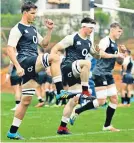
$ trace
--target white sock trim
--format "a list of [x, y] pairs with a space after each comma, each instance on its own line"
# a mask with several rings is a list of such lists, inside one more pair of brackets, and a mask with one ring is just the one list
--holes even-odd
[[94, 101], [93, 99], [93, 104], [95, 108], [99, 107], [99, 104], [97, 99], [95, 99]]
[[109, 106], [114, 109], [116, 109], [117, 108], [117, 104], [116, 104], [109, 102]]
[[19, 127], [22, 121], [23, 120], [17, 119], [19, 118], [14, 117], [12, 125], [18, 127]]
[[62, 76], [55, 76], [57, 77], [53, 77], [53, 82], [55, 83], [63, 81], [62, 80]]
[[69, 118], [62, 116], [62, 120], [60, 120], [66, 123], [70, 122], [69, 121]]
[[81, 82], [81, 85], [84, 86], [89, 86], [88, 83], [89, 82]]
[[43, 98], [40, 96], [39, 95], [38, 100]]

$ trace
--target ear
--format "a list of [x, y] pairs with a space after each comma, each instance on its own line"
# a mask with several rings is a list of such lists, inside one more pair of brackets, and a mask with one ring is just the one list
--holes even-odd
[[23, 14], [27, 14], [27, 11], [23, 11]]

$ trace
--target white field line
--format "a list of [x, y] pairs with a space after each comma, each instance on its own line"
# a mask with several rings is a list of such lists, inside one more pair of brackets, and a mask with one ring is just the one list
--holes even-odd
[[[31, 137], [30, 140], [40, 140], [51, 139], [54, 138], [52, 139], [57, 138], [61, 138], [68, 137], [79, 136], [90, 135], [99, 134], [103, 134], [107, 133], [105, 134], [109, 133], [113, 133], [114, 132], [106, 131], [99, 131], [97, 132], [92, 132], [82, 133], [78, 133], [74, 134], [76, 133], [69, 135], [62, 135], [48, 136], [40, 137], [34, 138], [36, 137]], [[134, 129], [121, 129], [121, 132], [134, 131]]]

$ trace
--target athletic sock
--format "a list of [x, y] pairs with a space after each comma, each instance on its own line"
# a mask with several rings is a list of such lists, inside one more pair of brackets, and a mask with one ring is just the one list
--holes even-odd
[[46, 97], [45, 101], [48, 102], [49, 95], [49, 91], [46, 91]]
[[57, 93], [58, 94], [60, 94], [60, 91], [63, 90], [62, 77], [60, 74], [59, 76], [53, 77], [53, 81], [56, 87]]
[[69, 122], [69, 118], [62, 116], [62, 118], [60, 126], [65, 127], [66, 127], [68, 122]]
[[54, 98], [54, 96], [53, 92], [50, 92], [49, 95], [50, 99], [49, 97], [49, 103], [51, 103]]
[[55, 86], [56, 84], [57, 94], [60, 94], [60, 91], [64, 89], [63, 88], [62, 82], [57, 82], [56, 81]]
[[60, 126], [64, 127], [68, 126], [66, 125], [68, 124], [62, 121], [61, 122]]
[[123, 105], [125, 101], [125, 97], [121, 97], [121, 102]]
[[20, 103], [21, 102], [17, 100], [15, 101], [16, 105]]
[[115, 110], [117, 106], [116, 104], [110, 103], [109, 104], [108, 108], [107, 106], [106, 114], [106, 118], [105, 122], [104, 127], [106, 127], [110, 126], [112, 118], [115, 112]]
[[37, 100], [41, 103], [44, 102], [43, 99], [39, 99]]
[[82, 86], [82, 91], [85, 92], [83, 91], [88, 91], [88, 86]]
[[125, 93], [125, 100], [127, 103], [127, 93]]
[[10, 129], [10, 133], [16, 133], [18, 129], [18, 127], [12, 125]]
[[87, 104], [75, 110], [75, 113], [79, 114], [87, 110], [93, 109], [94, 107], [93, 102], [88, 102]]
[[128, 96], [127, 98], [126, 101], [127, 99], [127, 104], [130, 104], [130, 98]]
[[23, 120], [17, 119], [19, 118], [14, 117], [12, 125], [10, 128], [10, 133], [16, 133], [22, 121]]
[[91, 95], [88, 90], [89, 87], [88, 82], [81, 82], [82, 88], [82, 94], [86, 94], [84, 95], [90, 96]]

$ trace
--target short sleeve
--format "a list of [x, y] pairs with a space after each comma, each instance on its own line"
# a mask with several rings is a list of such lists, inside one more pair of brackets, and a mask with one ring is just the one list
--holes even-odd
[[16, 26], [12, 28], [9, 35], [8, 41], [8, 45], [12, 47], [16, 47], [19, 40], [22, 35], [18, 28], [18, 26]]
[[99, 48], [103, 51], [104, 51], [109, 47], [110, 41], [108, 37], [104, 37], [106, 38], [101, 39], [99, 43]]
[[74, 35], [69, 35], [67, 36], [57, 44], [61, 45], [64, 49], [67, 48], [68, 48], [68, 47], [73, 45], [74, 37]]

